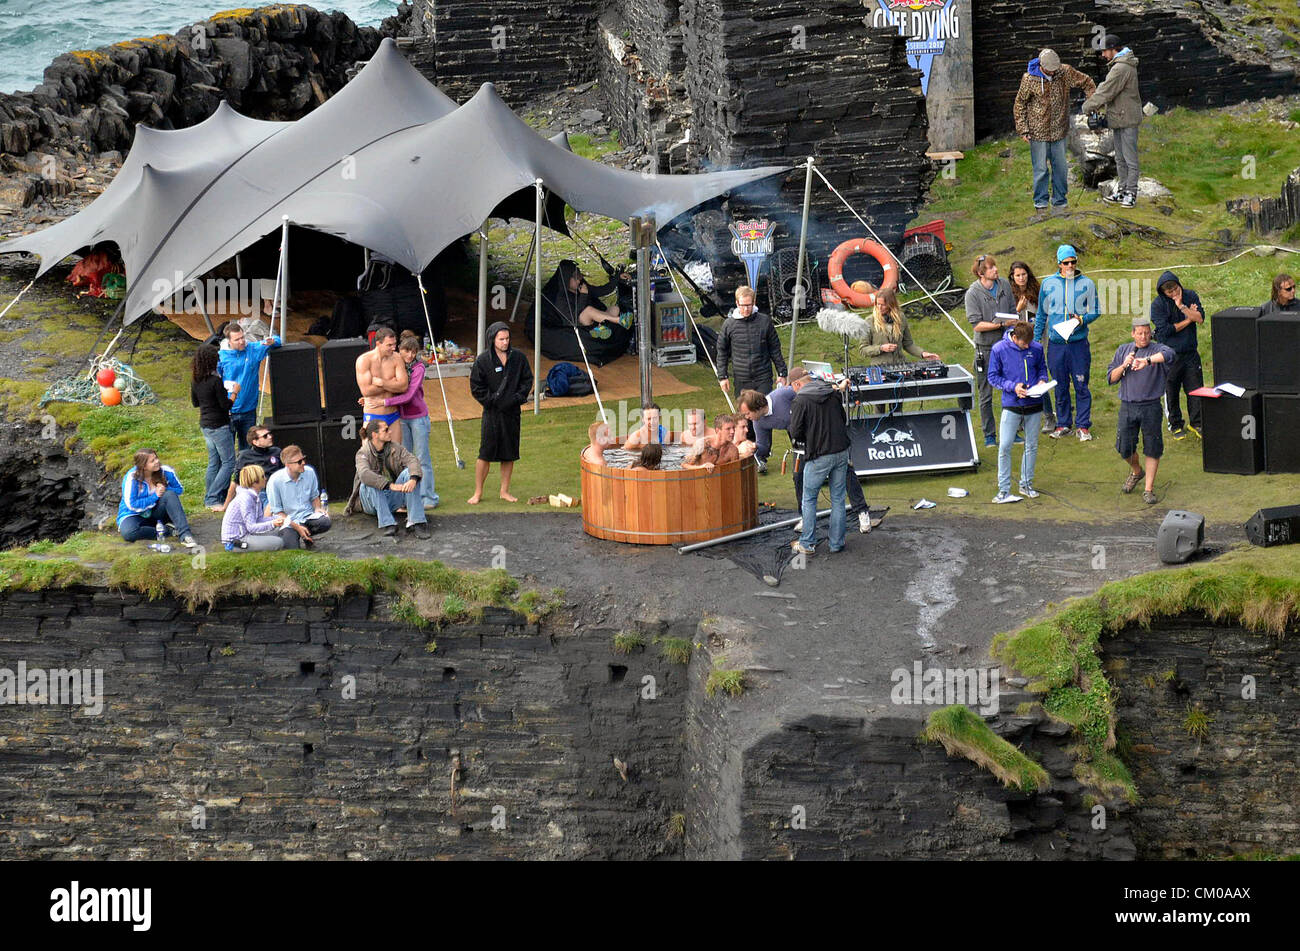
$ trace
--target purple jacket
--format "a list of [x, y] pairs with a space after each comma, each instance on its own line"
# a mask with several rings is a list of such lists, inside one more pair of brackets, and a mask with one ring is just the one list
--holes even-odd
[[426, 368], [424, 362], [418, 359], [411, 365], [409, 373], [409, 383], [407, 391], [401, 395], [385, 398], [385, 406], [399, 406], [399, 418], [404, 419], [414, 419], [428, 416], [429, 412], [423, 396], [423, 384]]
[[223, 514], [221, 534], [222, 543], [236, 542], [251, 534], [266, 534], [276, 530], [273, 520], [264, 518], [262, 506], [257, 492], [250, 488], [239, 486], [236, 490], [236, 495]]
[[1021, 350], [1008, 331], [1002, 340], [995, 344], [989, 358], [987, 377], [991, 386], [1002, 391], [1002, 408], [1035, 412], [1042, 407], [1043, 397], [1019, 397], [1014, 390], [1018, 384], [1032, 386], [1049, 378], [1042, 344], [1032, 340], [1027, 349]]

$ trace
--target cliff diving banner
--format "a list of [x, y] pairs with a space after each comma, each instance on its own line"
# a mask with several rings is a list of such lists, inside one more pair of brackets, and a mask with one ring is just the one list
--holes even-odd
[[882, 28], [894, 25], [900, 35], [907, 37], [906, 48], [909, 64], [922, 72], [922, 93], [928, 95], [934, 57], [945, 54], [948, 39], [960, 39], [961, 27], [955, 7], [957, 0], [876, 0], [878, 7], [872, 12], [871, 27]]

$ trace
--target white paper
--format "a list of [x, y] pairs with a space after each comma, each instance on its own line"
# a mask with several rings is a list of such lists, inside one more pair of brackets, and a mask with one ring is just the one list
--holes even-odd
[[1246, 392], [1244, 388], [1232, 383], [1221, 383], [1214, 387], [1217, 390], [1226, 393], [1235, 397], [1240, 397]]
[[1074, 331], [1080, 326], [1081, 322], [1078, 318], [1071, 318], [1071, 319], [1054, 324], [1052, 329], [1063, 339], [1068, 340]]
[[1000, 312], [995, 312], [995, 317], [1002, 320], [1017, 321], [1020, 319], [1018, 314], [1014, 313]]
[[927, 509], [936, 507], [936, 503], [923, 498], [913, 506], [914, 510]]
[[956, 487], [949, 487], [947, 490], [947, 495], [952, 498], [962, 498], [966, 497], [970, 494], [967, 489]]
[[1033, 385], [1027, 389], [1028, 396], [1033, 397], [1041, 396], [1046, 393], [1057, 385], [1057, 381], [1053, 380], [1049, 380], [1044, 382]]

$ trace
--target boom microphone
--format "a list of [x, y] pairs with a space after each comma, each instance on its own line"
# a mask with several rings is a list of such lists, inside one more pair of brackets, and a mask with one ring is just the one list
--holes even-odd
[[868, 334], [868, 325], [866, 320], [846, 310], [834, 308], [823, 308], [817, 314], [815, 318], [818, 325], [822, 330], [830, 333], [841, 334], [860, 339], [865, 339]]

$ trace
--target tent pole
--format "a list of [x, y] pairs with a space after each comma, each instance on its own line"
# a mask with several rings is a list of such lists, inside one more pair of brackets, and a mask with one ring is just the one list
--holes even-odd
[[215, 329], [206, 309], [206, 293], [200, 282], [197, 280], [191, 283], [195, 290], [195, 294], [207, 329], [210, 335], [215, 334]]
[[805, 185], [800, 236], [798, 251], [796, 281], [792, 303], [792, 317], [789, 349], [788, 370], [794, 366], [797, 325], [804, 301], [803, 275], [810, 203], [814, 158], [809, 156], [806, 163], [807, 171]]
[[543, 205], [543, 182], [539, 177], [535, 182], [535, 219], [534, 264], [535, 270], [534, 345], [534, 415], [540, 414], [541, 382], [536, 377], [541, 374], [540, 361], [541, 317], [542, 311], [541, 284], [541, 236]]
[[238, 252], [235, 256], [236, 279], [242, 281], [242, 255]]
[[3, 318], [8, 312], [34, 284], [36, 279], [34, 277], [2, 311], [0, 311], [0, 318]]
[[480, 243], [479, 256], [479, 285], [477, 339], [476, 353], [484, 351], [485, 346], [487, 318], [488, 242], [488, 221], [485, 220], [479, 232]]
[[[269, 328], [274, 328], [276, 309], [281, 299], [282, 279], [284, 278], [287, 228], [287, 215], [282, 218], [282, 241], [277, 270], [277, 276], [272, 301], [272, 311], [269, 322]], [[268, 364], [263, 362], [260, 375], [259, 394], [257, 409], [255, 420], [260, 424], [263, 420], [263, 408], [267, 390]], [[258, 317], [261, 317], [260, 295], [259, 291]]]
[[430, 348], [433, 358], [446, 414], [453, 451], [456, 463], [458, 469], [464, 469], [465, 465], [459, 454], [454, 430], [454, 426], [441, 370], [441, 365], [437, 350], [437, 342], [432, 340], [433, 336], [430, 317], [427, 305], [427, 293], [423, 285], [422, 271], [416, 274], [425, 319], [431, 342]]
[[[282, 219], [282, 245], [283, 251], [282, 256], [283, 280], [281, 284], [280, 323], [280, 338], [283, 343], [285, 339], [285, 324], [287, 313], [287, 307], [289, 276], [289, 219], [286, 214]], [[269, 327], [274, 336], [274, 322]]]
[[509, 322], [513, 324], [515, 321], [517, 310], [522, 297], [522, 292], [527, 279], [529, 269], [531, 265], [534, 252], [534, 243], [530, 241], [528, 253], [524, 266]]

